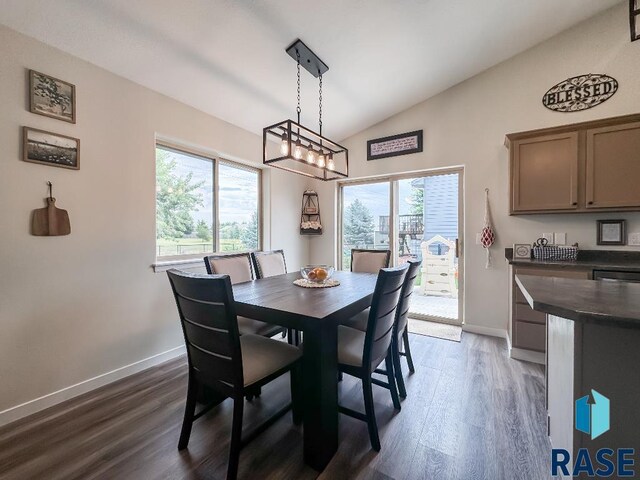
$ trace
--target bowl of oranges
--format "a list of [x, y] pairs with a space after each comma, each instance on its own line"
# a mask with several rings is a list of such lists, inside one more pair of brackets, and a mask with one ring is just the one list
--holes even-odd
[[334, 272], [334, 268], [330, 266], [326, 265], [310, 265], [303, 267], [300, 271], [303, 278], [311, 282], [322, 284], [331, 278]]

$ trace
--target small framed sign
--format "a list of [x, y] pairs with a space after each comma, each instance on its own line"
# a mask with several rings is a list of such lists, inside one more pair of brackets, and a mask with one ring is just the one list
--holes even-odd
[[625, 220], [597, 220], [597, 245], [626, 245], [626, 235]]
[[513, 244], [513, 259], [522, 259], [531, 260], [531, 256], [532, 250], [531, 244]]
[[367, 141], [367, 161], [390, 157], [422, 152], [423, 150], [423, 130], [420, 130], [411, 132], [385, 137], [375, 139]]

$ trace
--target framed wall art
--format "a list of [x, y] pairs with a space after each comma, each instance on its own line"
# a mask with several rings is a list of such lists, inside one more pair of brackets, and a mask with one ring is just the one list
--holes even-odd
[[79, 170], [80, 167], [80, 140], [76, 138], [27, 127], [23, 127], [23, 160], [28, 162]]
[[367, 141], [367, 161], [390, 157], [422, 152], [423, 150], [423, 130], [420, 130], [411, 132], [385, 137], [375, 139]]
[[625, 220], [597, 220], [597, 245], [626, 245], [626, 235]]
[[29, 98], [30, 112], [37, 114], [46, 116], [72, 123], [76, 123], [76, 109], [75, 86], [67, 82], [33, 70], [29, 70]]

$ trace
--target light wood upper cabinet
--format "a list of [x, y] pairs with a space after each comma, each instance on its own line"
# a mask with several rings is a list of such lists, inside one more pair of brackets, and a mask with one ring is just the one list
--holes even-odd
[[578, 204], [578, 166], [579, 162], [578, 147], [578, 132], [568, 132], [563, 134], [549, 135], [514, 141], [513, 145], [511, 211], [516, 212], [563, 210], [576, 209]]
[[636, 114], [533, 131], [510, 134], [506, 136], [505, 144], [510, 151], [510, 214], [515, 215], [542, 213], [562, 213], [604, 211], [640, 211], [640, 114]]
[[587, 130], [586, 135], [586, 207], [590, 209], [594, 208], [623, 207], [640, 207], [640, 122], [628, 124], [611, 126]]

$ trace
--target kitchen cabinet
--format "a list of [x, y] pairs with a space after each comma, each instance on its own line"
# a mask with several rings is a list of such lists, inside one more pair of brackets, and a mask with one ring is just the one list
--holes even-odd
[[564, 210], [577, 208], [579, 155], [578, 148], [578, 132], [567, 132], [562, 134], [546, 135], [514, 141], [512, 146], [513, 154], [512, 177], [512, 212]]
[[637, 185], [640, 180], [640, 122], [625, 124], [586, 130], [586, 208], [640, 207], [640, 190]]
[[530, 266], [514, 265], [511, 269], [510, 278], [511, 284], [509, 337], [510, 341], [510, 357], [541, 363], [545, 362], [547, 319], [544, 313], [533, 310], [515, 281], [515, 276], [519, 274], [546, 277], [553, 277], [583, 279], [591, 279], [593, 270], [587, 268], [569, 267], [554, 268]]
[[504, 143], [509, 149], [510, 165], [510, 215], [544, 213], [573, 213], [640, 210], [640, 190], [637, 185], [640, 174], [640, 114], [636, 114], [531, 131], [508, 134]]

